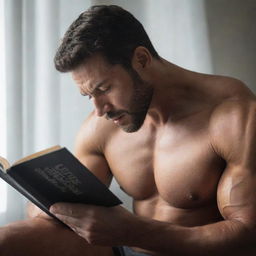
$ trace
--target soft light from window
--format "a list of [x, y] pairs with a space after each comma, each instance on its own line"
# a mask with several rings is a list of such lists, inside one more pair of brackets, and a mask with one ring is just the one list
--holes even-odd
[[[6, 91], [5, 69], [5, 42], [4, 17], [4, 0], [0, 0], [0, 54], [0, 154], [2, 157], [6, 157], [6, 144]], [[6, 183], [4, 181], [0, 180], [0, 213], [6, 211], [7, 187]]]

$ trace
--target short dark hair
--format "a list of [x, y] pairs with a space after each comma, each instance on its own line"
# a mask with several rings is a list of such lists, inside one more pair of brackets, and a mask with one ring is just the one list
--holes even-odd
[[91, 7], [80, 15], [70, 26], [65, 34], [61, 44], [58, 49], [55, 56], [54, 61], [56, 69], [62, 72], [72, 71], [94, 54], [99, 53], [111, 64], [120, 64], [127, 68], [131, 68], [131, 59], [135, 49], [139, 46], [143, 46], [147, 48], [153, 57], [160, 59], [149, 38], [142, 25], [132, 14], [120, 7], [115, 5], [96, 5]]

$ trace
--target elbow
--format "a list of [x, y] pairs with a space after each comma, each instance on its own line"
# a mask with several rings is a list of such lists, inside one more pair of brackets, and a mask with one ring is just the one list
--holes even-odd
[[255, 246], [256, 238], [256, 215], [255, 218], [236, 218], [231, 221], [234, 223], [233, 228], [237, 230], [240, 234], [243, 241], [245, 241], [246, 244], [253, 244], [253, 246]]

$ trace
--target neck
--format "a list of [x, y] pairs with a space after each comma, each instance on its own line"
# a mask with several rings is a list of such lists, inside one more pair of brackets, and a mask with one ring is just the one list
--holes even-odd
[[161, 62], [155, 64], [154, 69], [152, 73], [151, 79], [154, 90], [154, 93], [150, 107], [148, 111], [147, 119], [154, 123], [159, 124], [164, 124], [168, 121], [175, 121], [189, 115], [199, 111], [207, 102], [204, 100], [206, 93], [205, 89], [201, 86], [200, 79], [202, 75], [182, 68], [170, 63], [165, 60], [161, 60]]

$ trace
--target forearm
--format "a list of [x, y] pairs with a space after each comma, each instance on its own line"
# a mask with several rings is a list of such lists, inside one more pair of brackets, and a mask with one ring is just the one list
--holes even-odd
[[243, 256], [256, 255], [255, 232], [245, 227], [241, 222], [235, 221], [223, 221], [203, 226], [193, 227], [183, 227], [162, 222], [145, 219], [141, 218], [136, 224], [133, 232], [134, 236], [130, 236], [131, 239], [130, 246], [138, 247], [150, 252], [150, 255], [170, 255], [177, 256], [181, 255], [184, 256], [188, 255], [190, 256], [197, 255], [195, 256], [206, 255], [211, 256], [222, 255]]

